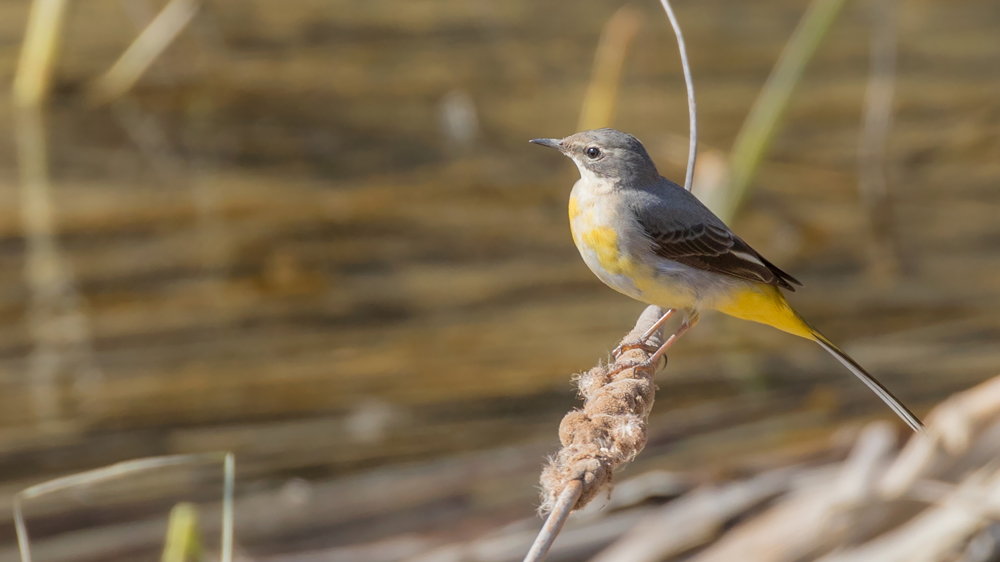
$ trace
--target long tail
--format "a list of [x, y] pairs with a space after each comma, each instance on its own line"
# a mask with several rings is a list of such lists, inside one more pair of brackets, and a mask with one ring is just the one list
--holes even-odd
[[729, 299], [717, 305], [718, 310], [735, 317], [762, 323], [801, 337], [815, 341], [853, 373], [873, 391], [901, 418], [916, 432], [922, 432], [923, 426], [919, 419], [911, 412], [880, 383], [868, 373], [854, 360], [811, 326], [791, 307], [778, 287], [771, 285], [760, 285], [732, 293]]
[[813, 329], [812, 334], [819, 345], [833, 356], [870, 388], [874, 392], [904, 421], [908, 424], [913, 431], [921, 433], [924, 427], [921, 421], [887, 389], [876, 379], [862, 368], [859, 364], [823, 335]]

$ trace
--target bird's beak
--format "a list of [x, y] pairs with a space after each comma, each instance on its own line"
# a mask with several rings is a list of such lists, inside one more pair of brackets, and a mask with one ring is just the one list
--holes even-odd
[[533, 139], [528, 142], [539, 145], [562, 150], [561, 139], [545, 138], [538, 139]]

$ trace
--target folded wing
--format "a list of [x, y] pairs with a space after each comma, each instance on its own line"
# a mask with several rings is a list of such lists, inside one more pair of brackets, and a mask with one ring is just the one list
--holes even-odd
[[691, 267], [760, 283], [775, 285], [791, 291], [795, 290], [793, 285], [802, 285], [797, 280], [768, 261], [725, 227], [706, 223], [700, 223], [685, 227], [669, 226], [640, 218], [639, 222], [648, 237], [654, 244], [654, 250], [657, 255]]

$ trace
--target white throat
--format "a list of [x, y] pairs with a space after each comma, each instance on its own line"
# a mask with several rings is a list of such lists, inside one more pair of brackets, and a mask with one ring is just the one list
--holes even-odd
[[571, 157], [571, 159], [577, 167], [580, 173], [582, 180], [592, 188], [595, 192], [600, 193], [610, 192], [614, 186], [616, 178], [600, 178], [584, 165], [576, 158]]

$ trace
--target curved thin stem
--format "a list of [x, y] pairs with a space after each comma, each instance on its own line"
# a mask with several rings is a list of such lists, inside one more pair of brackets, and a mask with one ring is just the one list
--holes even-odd
[[541, 562], [545, 557], [548, 551], [562, 527], [566, 519], [582, 494], [583, 488], [583, 481], [575, 480], [570, 482], [562, 492], [523, 562]]
[[688, 191], [692, 191], [695, 164], [697, 156], [697, 113], [694, 89], [685, 43], [681, 29], [670, 4], [669, 0], [661, 0], [676, 36], [686, 84], [688, 99], [690, 124], [689, 129], [689, 157], [684, 186]]

